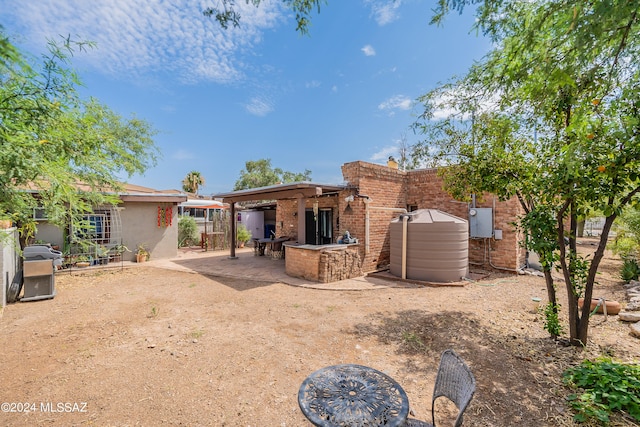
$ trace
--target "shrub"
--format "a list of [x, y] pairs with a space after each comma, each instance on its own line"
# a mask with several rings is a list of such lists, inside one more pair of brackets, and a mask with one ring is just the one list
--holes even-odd
[[549, 302], [544, 309], [544, 314], [545, 318], [544, 323], [544, 329], [549, 332], [552, 337], [559, 337], [562, 333], [562, 326], [559, 319], [558, 312], [560, 308], [559, 304], [554, 305], [553, 303]]
[[181, 217], [178, 223], [178, 246], [180, 247], [191, 246], [196, 244], [198, 240], [197, 231], [198, 233], [198, 227], [195, 218], [186, 216], [185, 217]]
[[237, 241], [240, 242], [244, 243], [248, 242], [251, 238], [252, 236], [244, 224], [238, 224], [237, 227]]
[[640, 275], [640, 265], [637, 259], [630, 257], [624, 259], [621, 269], [620, 273], [621, 277], [624, 281], [628, 282], [632, 280], [638, 280]]
[[625, 411], [633, 420], [640, 421], [640, 367], [636, 364], [626, 364], [614, 362], [611, 358], [601, 357], [595, 361], [585, 360], [578, 366], [566, 370], [563, 374], [563, 382], [578, 391], [566, 397], [575, 412], [574, 420], [578, 422], [584, 422], [591, 419], [596, 419], [602, 426], [610, 423], [609, 415], [614, 411]]
[[623, 213], [616, 221], [614, 228], [616, 236], [611, 246], [612, 251], [623, 259], [632, 258], [638, 259], [640, 255], [640, 209], [629, 207]]

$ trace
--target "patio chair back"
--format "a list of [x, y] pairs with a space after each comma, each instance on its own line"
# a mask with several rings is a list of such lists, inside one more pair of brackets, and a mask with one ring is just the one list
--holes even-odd
[[[440, 397], [445, 397], [452, 401], [459, 410], [454, 426], [458, 427], [462, 425], [463, 415], [474, 395], [476, 386], [476, 381], [471, 371], [464, 361], [452, 350], [448, 349], [443, 352], [441, 358], [438, 370], [432, 398], [432, 422], [431, 426], [435, 426], [435, 401]], [[409, 419], [404, 427], [425, 427], [430, 426], [430, 424], [417, 420]]]

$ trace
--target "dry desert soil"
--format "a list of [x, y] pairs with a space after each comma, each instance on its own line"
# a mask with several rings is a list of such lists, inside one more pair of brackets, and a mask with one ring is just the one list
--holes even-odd
[[[544, 330], [542, 314], [531, 312], [531, 297], [547, 295], [542, 277], [475, 271], [474, 278], [457, 287], [438, 287], [389, 283], [387, 287], [357, 290], [326, 290], [243, 278], [241, 266], [236, 277], [199, 274], [169, 269], [151, 262], [130, 268], [56, 274], [56, 297], [49, 300], [7, 305], [0, 319], [0, 402], [12, 403], [14, 412], [0, 411], [1, 426], [310, 426], [298, 407], [297, 395], [300, 384], [312, 372], [329, 364], [354, 363], [370, 366], [391, 375], [406, 390], [415, 418], [430, 420], [431, 396], [440, 353], [450, 347], [465, 359], [477, 378], [477, 391], [465, 415], [465, 426], [573, 426], [572, 415], [564, 397], [570, 392], [562, 385], [561, 372], [585, 359], [605, 354], [626, 362], [640, 360], [640, 341], [629, 334], [629, 327], [614, 316], [595, 315], [591, 320], [589, 345], [584, 351], [552, 340]], [[607, 253], [595, 295], [624, 302], [623, 284], [617, 275], [620, 262]], [[616, 417], [612, 425], [637, 425], [623, 417]], [[436, 406], [440, 418], [450, 414], [450, 408]], [[586, 252], [596, 249], [587, 241], [582, 242]]]

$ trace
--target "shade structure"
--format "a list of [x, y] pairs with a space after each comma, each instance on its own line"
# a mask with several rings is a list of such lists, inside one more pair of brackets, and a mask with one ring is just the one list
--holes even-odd
[[[405, 263], [405, 279], [435, 282], [450, 282], [459, 281], [468, 275], [468, 261], [469, 239], [468, 222], [463, 219], [435, 209], [422, 209], [404, 215], [391, 221], [390, 228], [390, 273], [401, 278]], [[406, 221], [406, 236], [402, 224]], [[405, 255], [403, 260], [403, 248], [406, 248]]]

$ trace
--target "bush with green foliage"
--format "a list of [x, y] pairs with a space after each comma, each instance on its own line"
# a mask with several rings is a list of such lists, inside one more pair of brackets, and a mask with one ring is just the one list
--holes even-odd
[[563, 332], [558, 313], [561, 305], [549, 302], [544, 309], [544, 314], [545, 318], [544, 323], [544, 329], [553, 337], [559, 337]]
[[640, 255], [640, 209], [633, 207], [628, 207], [623, 213], [616, 222], [614, 228], [616, 236], [611, 246], [612, 251], [623, 259], [633, 258], [637, 260]]
[[620, 274], [622, 279], [626, 282], [633, 280], [638, 280], [640, 276], [640, 265], [637, 259], [633, 258], [624, 259]]
[[583, 422], [594, 419], [602, 425], [608, 425], [610, 421], [610, 414], [615, 411], [625, 412], [631, 418], [640, 422], [640, 366], [636, 364], [627, 364], [615, 362], [610, 358], [602, 357], [593, 361], [585, 360], [579, 365], [563, 372], [563, 383], [578, 391], [566, 397], [575, 412], [574, 421]]
[[238, 224], [237, 229], [237, 242], [240, 243], [240, 242], [244, 243], [248, 242], [251, 238], [252, 236], [244, 224]]
[[197, 236], [198, 228], [196, 223], [195, 218], [186, 216], [185, 217], [181, 217], [178, 223], [178, 237], [179, 247], [185, 247], [195, 245], [197, 242], [198, 237]]

